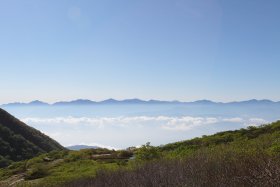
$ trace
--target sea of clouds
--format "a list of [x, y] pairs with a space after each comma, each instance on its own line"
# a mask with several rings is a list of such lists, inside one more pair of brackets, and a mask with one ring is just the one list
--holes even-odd
[[153, 145], [159, 145], [184, 140], [204, 135], [207, 135], [226, 130], [232, 130], [241, 128], [245, 128], [249, 126], [256, 126], [268, 123], [265, 119], [259, 118], [234, 117], [230, 118], [222, 117], [208, 117], [186, 116], [166, 116], [162, 115], [156, 116], [144, 116], [130, 116], [108, 117], [75, 117], [71, 116], [65, 117], [27, 117], [21, 118], [22, 121], [31, 126], [39, 130], [58, 141], [60, 143], [65, 146], [74, 145], [91, 145], [116, 149], [142, 145], [148, 142], [152, 142]]
[[102, 128], [117, 127], [121, 128], [132, 127], [144, 127], [147, 125], [155, 125], [165, 130], [187, 131], [201, 126], [207, 126], [212, 124], [225, 123], [236, 123], [243, 124], [244, 127], [251, 126], [257, 126], [262, 124], [269, 123], [267, 121], [261, 118], [244, 118], [236, 117], [232, 118], [214, 117], [201, 117], [183, 116], [179, 117], [159, 116], [144, 116], [122, 117], [124, 116], [116, 117], [75, 117], [70, 116], [66, 117], [40, 118], [31, 117], [20, 119], [24, 122], [28, 124], [36, 124], [53, 125], [57, 126], [57, 125], [78, 126], [88, 126], [98, 128]]

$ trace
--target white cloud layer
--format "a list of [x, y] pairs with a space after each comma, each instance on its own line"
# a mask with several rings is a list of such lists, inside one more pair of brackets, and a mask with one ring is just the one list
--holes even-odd
[[193, 129], [202, 126], [226, 123], [236, 123], [241, 124], [245, 126], [255, 126], [267, 123], [267, 121], [263, 119], [259, 118], [252, 118], [246, 119], [238, 117], [233, 118], [211, 117], [197, 117], [185, 116], [179, 117], [157, 116], [154, 117], [150, 116], [145, 116], [123, 117], [78, 117], [74, 117], [69, 116], [69, 117], [42, 118], [25, 118], [21, 120], [28, 124], [33, 125], [61, 125], [65, 126], [66, 125], [70, 127], [77, 126], [84, 126], [98, 128], [116, 127], [120, 128], [149, 127], [158, 127], [162, 129], [169, 130], [185, 131]]

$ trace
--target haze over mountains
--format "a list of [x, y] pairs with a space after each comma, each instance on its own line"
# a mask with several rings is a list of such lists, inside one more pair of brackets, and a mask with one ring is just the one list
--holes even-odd
[[75, 145], [71, 146], [65, 147], [70, 150], [75, 150], [90, 149], [96, 149], [101, 147], [95, 146], [81, 145]]
[[280, 101], [275, 102], [267, 99], [259, 100], [255, 99], [242, 101], [224, 102], [216, 102], [209, 100], [199, 100], [191, 102], [183, 102], [175, 100], [173, 101], [150, 100], [146, 101], [147, 100], [135, 99], [127, 99], [123, 100], [109, 99], [101, 101], [94, 101], [86, 99], [76, 99], [78, 100], [68, 101], [61, 101], [50, 104], [49, 103], [37, 100], [27, 103], [23, 103], [19, 102], [9, 103], [0, 105], [4, 107], [9, 106], [60, 106], [81, 105], [94, 105], [115, 104], [171, 104], [192, 105], [211, 105], [216, 104], [223, 105], [229, 105], [258, 104], [263, 105], [280, 104]]
[[226, 103], [207, 100], [200, 100], [191, 102], [169, 101], [130, 99], [121, 100], [109, 99], [102, 101], [96, 101], [84, 99], [69, 101], [62, 101], [54, 103], [48, 103], [36, 100], [29, 103], [13, 103], [2, 105], [1, 107], [27, 124], [45, 133], [49, 136], [55, 139], [64, 146], [75, 145], [95, 145], [102, 147], [124, 148], [134, 145], [140, 145], [144, 142], [151, 142], [155, 145], [159, 145], [182, 140], [226, 130], [234, 130], [252, 125], [257, 126], [266, 123], [272, 122], [280, 119], [280, 103], [269, 100], [258, 100], [254, 99], [245, 101], [230, 102]]

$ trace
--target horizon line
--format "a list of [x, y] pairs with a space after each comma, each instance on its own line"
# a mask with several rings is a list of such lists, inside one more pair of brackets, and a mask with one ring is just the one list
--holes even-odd
[[83, 99], [79, 98], [81, 99], [65, 100], [60, 100], [53, 102], [46, 102], [42, 100], [37, 99], [27, 102], [22, 102], [18, 101], [6, 103], [1, 103], [0, 106], [14, 104], [35, 104], [36, 102], [39, 103], [43, 104], [54, 105], [60, 103], [69, 103], [77, 101], [85, 101], [92, 102], [98, 104], [102, 104], [102, 102], [111, 101], [120, 102], [131, 101], [133, 100], [143, 102], [156, 102], [181, 103], [185, 103], [204, 102], [210, 102], [220, 104], [236, 103], [252, 101], [264, 101], [276, 103], [280, 102], [280, 101], [278, 101], [267, 99], [253, 99], [241, 100], [223, 101], [216, 101], [208, 99], [201, 99], [189, 101], [173, 100], [162, 100], [152, 99], [146, 100], [137, 98], [125, 99], [118, 99], [110, 98], [103, 100], [98, 100], [100, 101], [88, 99]]

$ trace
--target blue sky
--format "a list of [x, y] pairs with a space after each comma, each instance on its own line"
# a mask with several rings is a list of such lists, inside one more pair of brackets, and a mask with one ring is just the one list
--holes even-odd
[[219, 101], [246, 100], [250, 98], [280, 100], [280, 51], [280, 1], [276, 0], [263, 1], [259, 0], [237, 0], [233, 1], [203, 0], [103, 0], [47, 0], [0, 0], [0, 65], [1, 69], [0, 90], [0, 103], [19, 101], [25, 102], [38, 99], [50, 102], [83, 98], [98, 100], [113, 98], [119, 99], [130, 98], [174, 100], [190, 101], [200, 99], [208, 99]]

